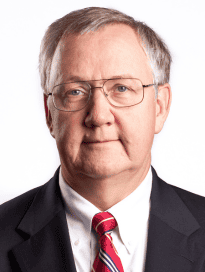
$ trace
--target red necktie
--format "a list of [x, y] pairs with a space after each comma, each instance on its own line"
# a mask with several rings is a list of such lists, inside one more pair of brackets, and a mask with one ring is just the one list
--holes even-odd
[[117, 223], [114, 217], [108, 212], [97, 213], [93, 218], [92, 223], [93, 228], [100, 236], [100, 249], [95, 259], [91, 272], [124, 272], [122, 264], [117, 252], [113, 244], [112, 238], [110, 234], [109, 234], [117, 225]]

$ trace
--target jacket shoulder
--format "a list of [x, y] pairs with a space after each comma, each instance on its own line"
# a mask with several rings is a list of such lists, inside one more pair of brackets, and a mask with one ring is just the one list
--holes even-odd
[[170, 185], [178, 195], [190, 211], [195, 217], [199, 223], [199, 224], [205, 228], [205, 197], [201, 196], [172, 185]]
[[23, 195], [18, 196], [13, 199], [6, 202], [0, 205], [0, 216], [1, 220], [0, 221], [0, 231], [10, 226], [18, 224], [30, 206], [34, 199], [36, 194], [38, 191], [42, 186], [40, 186], [21, 194]]

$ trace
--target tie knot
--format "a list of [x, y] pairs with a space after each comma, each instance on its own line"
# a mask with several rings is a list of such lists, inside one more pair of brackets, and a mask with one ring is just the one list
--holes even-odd
[[117, 226], [117, 222], [113, 216], [108, 212], [102, 212], [97, 214], [93, 217], [92, 224], [93, 229], [101, 236], [108, 232], [112, 230]]

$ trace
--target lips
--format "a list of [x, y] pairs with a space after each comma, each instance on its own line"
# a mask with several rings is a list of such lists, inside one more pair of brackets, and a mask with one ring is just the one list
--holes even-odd
[[87, 140], [82, 142], [85, 144], [89, 144], [100, 143], [104, 143], [109, 142], [116, 141], [118, 140]]

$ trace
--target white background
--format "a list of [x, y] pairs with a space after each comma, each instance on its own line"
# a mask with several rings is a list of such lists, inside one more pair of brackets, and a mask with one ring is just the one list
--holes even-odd
[[205, 18], [204, 14], [205, 6], [204, 0], [158, 0], [112, 1], [44, 0], [29, 1], [25, 0], [12, 1], [6, 0], [0, 7], [0, 87], [0, 171], [0, 204], [26, 191], [43, 184], [51, 178], [59, 164], [58, 154], [54, 139], [50, 135], [45, 122], [42, 94], [38, 72], [38, 57], [41, 40], [47, 27], [55, 20], [76, 9], [92, 6], [98, 6], [115, 8], [132, 16], [136, 19], [146, 22], [151, 27], [163, 38], [170, 48], [173, 58], [171, 73], [171, 83], [173, 94], [173, 100], [170, 114], [162, 132], [155, 137], [152, 153], [152, 163], [161, 178], [169, 183], [201, 195], [205, 196], [205, 73]]

